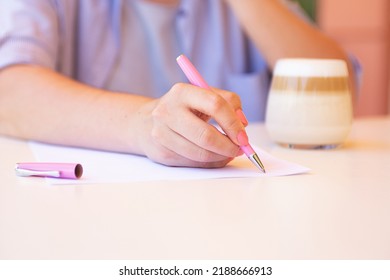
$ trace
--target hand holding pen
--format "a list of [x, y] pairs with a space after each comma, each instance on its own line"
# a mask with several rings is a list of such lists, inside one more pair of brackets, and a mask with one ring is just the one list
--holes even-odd
[[[206, 89], [187, 83], [177, 83], [164, 95], [158, 99], [154, 99], [139, 107], [136, 117], [137, 127], [131, 133], [136, 133], [138, 150], [135, 152], [144, 155], [156, 162], [170, 166], [177, 166], [211, 168], [223, 167], [236, 157], [244, 154], [240, 147], [248, 143], [245, 128], [246, 122], [240, 119], [238, 112], [241, 108], [241, 102], [238, 94], [216, 88]], [[207, 121], [212, 118], [225, 133], [223, 133]]]
[[[230, 131], [223, 127], [222, 128], [232, 141], [237, 142], [242, 150], [252, 162], [255, 166], [265, 173], [265, 169], [259, 157], [249, 143], [248, 137], [244, 129], [238, 132], [236, 140], [233, 135], [230, 135]], [[177, 61], [184, 73], [192, 84], [202, 88], [211, 90], [211, 89], [194, 66], [185, 55], [180, 55], [177, 59]], [[246, 119], [241, 109], [236, 110], [240, 119], [244, 119], [246, 122]]]

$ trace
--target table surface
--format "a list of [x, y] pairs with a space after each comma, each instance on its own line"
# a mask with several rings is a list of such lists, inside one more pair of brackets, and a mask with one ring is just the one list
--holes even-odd
[[245, 178], [181, 181], [63, 186], [48, 185], [43, 178], [23, 178], [14, 176], [15, 162], [35, 160], [26, 142], [0, 136], [0, 259], [390, 259], [390, 117], [356, 119], [349, 137], [344, 146], [333, 150], [295, 150], [279, 147], [268, 138], [263, 124], [250, 125], [248, 132], [251, 141], [276, 156], [312, 168], [309, 174], [279, 177]]

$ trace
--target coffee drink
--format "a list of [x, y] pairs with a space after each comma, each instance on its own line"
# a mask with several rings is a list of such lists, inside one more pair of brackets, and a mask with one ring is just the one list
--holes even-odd
[[266, 126], [271, 138], [278, 143], [291, 147], [314, 148], [327, 148], [336, 146], [343, 142], [348, 135], [352, 121], [352, 106], [347, 67], [345, 62], [341, 60], [323, 59], [282, 59], [277, 62], [269, 94], [266, 115]]

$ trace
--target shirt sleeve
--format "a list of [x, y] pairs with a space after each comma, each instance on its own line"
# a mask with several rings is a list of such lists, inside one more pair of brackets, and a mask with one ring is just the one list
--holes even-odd
[[0, 70], [8, 66], [16, 64], [33, 64], [55, 69], [58, 50], [59, 27], [54, 1], [46, 0], [0, 0]]

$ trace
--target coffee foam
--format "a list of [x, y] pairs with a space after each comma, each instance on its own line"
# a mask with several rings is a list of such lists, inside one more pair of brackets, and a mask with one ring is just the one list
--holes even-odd
[[281, 76], [290, 76], [313, 77], [344, 77], [348, 76], [348, 71], [347, 66], [345, 61], [337, 59], [319, 59], [297, 58], [288, 58], [284, 59], [279, 59], [276, 64], [274, 71], [274, 75]]

